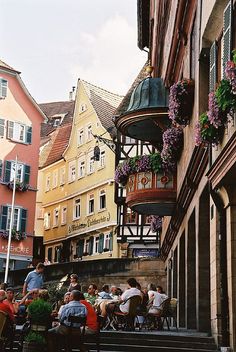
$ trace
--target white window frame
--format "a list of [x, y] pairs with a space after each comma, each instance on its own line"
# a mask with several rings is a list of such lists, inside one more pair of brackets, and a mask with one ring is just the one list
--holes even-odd
[[[95, 210], [95, 199], [94, 194], [89, 194], [88, 197], [88, 215], [90, 215], [94, 214]], [[93, 202], [93, 211], [90, 212], [91, 208], [92, 200]]]
[[65, 225], [67, 222], [67, 206], [63, 206], [61, 210], [61, 225]]
[[53, 227], [58, 227], [59, 225], [59, 208], [55, 208], [53, 211]]
[[45, 190], [46, 192], [50, 191], [51, 181], [51, 175], [49, 172], [47, 175], [46, 173], [45, 186]]
[[86, 141], [89, 142], [93, 139], [92, 130], [92, 124], [88, 124], [86, 127]]
[[44, 228], [45, 230], [50, 229], [51, 223], [51, 216], [50, 212], [45, 212], [44, 215]]
[[70, 162], [69, 163], [68, 178], [68, 183], [74, 182], [76, 179], [76, 164], [75, 160]]
[[110, 233], [105, 233], [104, 236], [104, 248], [108, 248], [109, 250], [110, 246]]
[[6, 79], [2, 78], [0, 78], [0, 99], [5, 99], [7, 95], [8, 83], [8, 81]]
[[95, 236], [94, 239], [93, 252], [94, 254], [98, 254], [99, 252], [99, 236]]
[[[13, 224], [12, 229], [16, 229], [16, 231], [19, 231], [20, 227], [20, 208], [16, 207], [14, 207]], [[9, 205], [8, 207], [7, 220], [7, 224], [6, 228], [9, 232], [10, 227], [11, 213], [11, 208]]]
[[13, 137], [11, 138], [15, 141], [18, 141], [24, 143], [26, 143], [26, 125], [22, 124], [23, 123], [14, 122], [13, 133]]
[[76, 220], [80, 218], [81, 216], [81, 200], [80, 198], [76, 198], [75, 200], [74, 198], [73, 214], [73, 220]]
[[89, 253], [89, 251], [90, 239], [85, 239], [84, 242], [84, 246], [83, 253]]
[[[24, 180], [24, 164], [18, 163], [17, 164], [17, 174], [16, 181], [19, 182], [23, 182]], [[11, 164], [10, 181], [11, 182], [13, 182], [15, 177], [16, 167], [16, 162], [12, 161]]]
[[93, 154], [89, 154], [88, 157], [87, 172], [88, 175], [93, 174], [95, 171], [95, 165], [94, 158]]
[[77, 130], [77, 145], [80, 146], [84, 144], [84, 129], [82, 128], [81, 130], [81, 128]]
[[78, 161], [78, 179], [85, 177], [85, 157], [81, 158], [79, 158]]
[[[101, 189], [99, 192], [99, 210], [102, 211], [106, 209], [106, 191], [105, 189]], [[105, 207], [101, 207], [102, 199], [103, 196], [105, 196]]]
[[105, 168], [106, 164], [106, 153], [105, 149], [102, 149], [100, 152], [100, 163], [99, 168], [101, 169]]
[[58, 170], [57, 169], [53, 171], [52, 188], [56, 188], [58, 185]]
[[60, 174], [60, 179], [59, 183], [60, 181], [60, 186], [64, 185], [66, 180], [66, 170], [65, 166], [63, 167], [61, 167], [59, 172]]

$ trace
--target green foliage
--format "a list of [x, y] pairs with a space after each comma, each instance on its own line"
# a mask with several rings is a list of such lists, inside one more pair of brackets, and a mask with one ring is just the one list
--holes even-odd
[[233, 56], [233, 61], [236, 65], [236, 50], [235, 48], [232, 52]]
[[64, 296], [64, 294], [68, 291], [67, 287], [64, 286], [58, 287], [59, 286], [58, 283], [54, 283], [54, 282], [50, 284], [47, 287], [48, 292], [49, 296], [49, 301], [53, 307], [57, 307], [58, 306], [58, 302], [63, 300]]
[[30, 331], [25, 338], [25, 341], [28, 342], [33, 342], [38, 344], [42, 344], [42, 345], [46, 344], [46, 340], [45, 340], [44, 336], [43, 336], [40, 334], [36, 332], [32, 331]]
[[199, 120], [200, 127], [202, 140], [205, 141], [212, 143], [217, 143], [220, 137], [220, 134], [222, 130], [221, 128], [217, 128], [212, 125], [209, 121], [207, 113], [204, 113], [200, 115]]
[[230, 83], [228, 80], [222, 79], [215, 93], [217, 101], [219, 107], [222, 111], [227, 113], [230, 112], [231, 109], [236, 109], [236, 101], [235, 96], [232, 92], [232, 88]]
[[30, 304], [28, 308], [28, 313], [32, 323], [37, 324], [44, 324], [49, 322], [52, 311], [52, 308], [50, 304], [41, 299], [37, 299]]
[[149, 158], [150, 158], [151, 169], [152, 169], [154, 173], [159, 173], [157, 172], [161, 171], [162, 167], [162, 159], [160, 153], [152, 153], [154, 154], [150, 154]]

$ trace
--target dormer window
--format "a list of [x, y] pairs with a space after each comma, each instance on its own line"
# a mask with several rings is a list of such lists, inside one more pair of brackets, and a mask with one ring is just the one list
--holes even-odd
[[85, 103], [81, 103], [79, 108], [79, 112], [82, 113], [86, 111], [87, 109], [87, 105]]
[[60, 125], [61, 121], [61, 119], [57, 118], [58, 119], [54, 119], [53, 126], [54, 127], [56, 127]]
[[6, 98], [7, 94], [7, 80], [6, 80], [2, 78], [0, 78], [0, 99], [2, 99]]

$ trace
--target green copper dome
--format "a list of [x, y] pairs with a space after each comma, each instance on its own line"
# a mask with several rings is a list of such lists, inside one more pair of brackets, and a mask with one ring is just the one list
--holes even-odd
[[141, 81], [137, 87], [134, 90], [131, 96], [130, 101], [127, 112], [131, 112], [137, 110], [153, 108], [163, 108], [168, 107], [168, 99], [169, 95], [168, 91], [164, 85], [161, 78], [156, 78], [148, 77]]

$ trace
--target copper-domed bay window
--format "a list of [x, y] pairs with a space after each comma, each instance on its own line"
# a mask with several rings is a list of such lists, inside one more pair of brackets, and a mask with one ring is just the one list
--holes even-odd
[[147, 141], [154, 145], [157, 145], [162, 142], [162, 137], [163, 129], [167, 129], [165, 127], [171, 123], [168, 117], [168, 98], [169, 94], [161, 78], [157, 78], [147, 77], [139, 83], [132, 93], [129, 105], [126, 111], [115, 119], [115, 124], [117, 128], [122, 134], [138, 140]]

